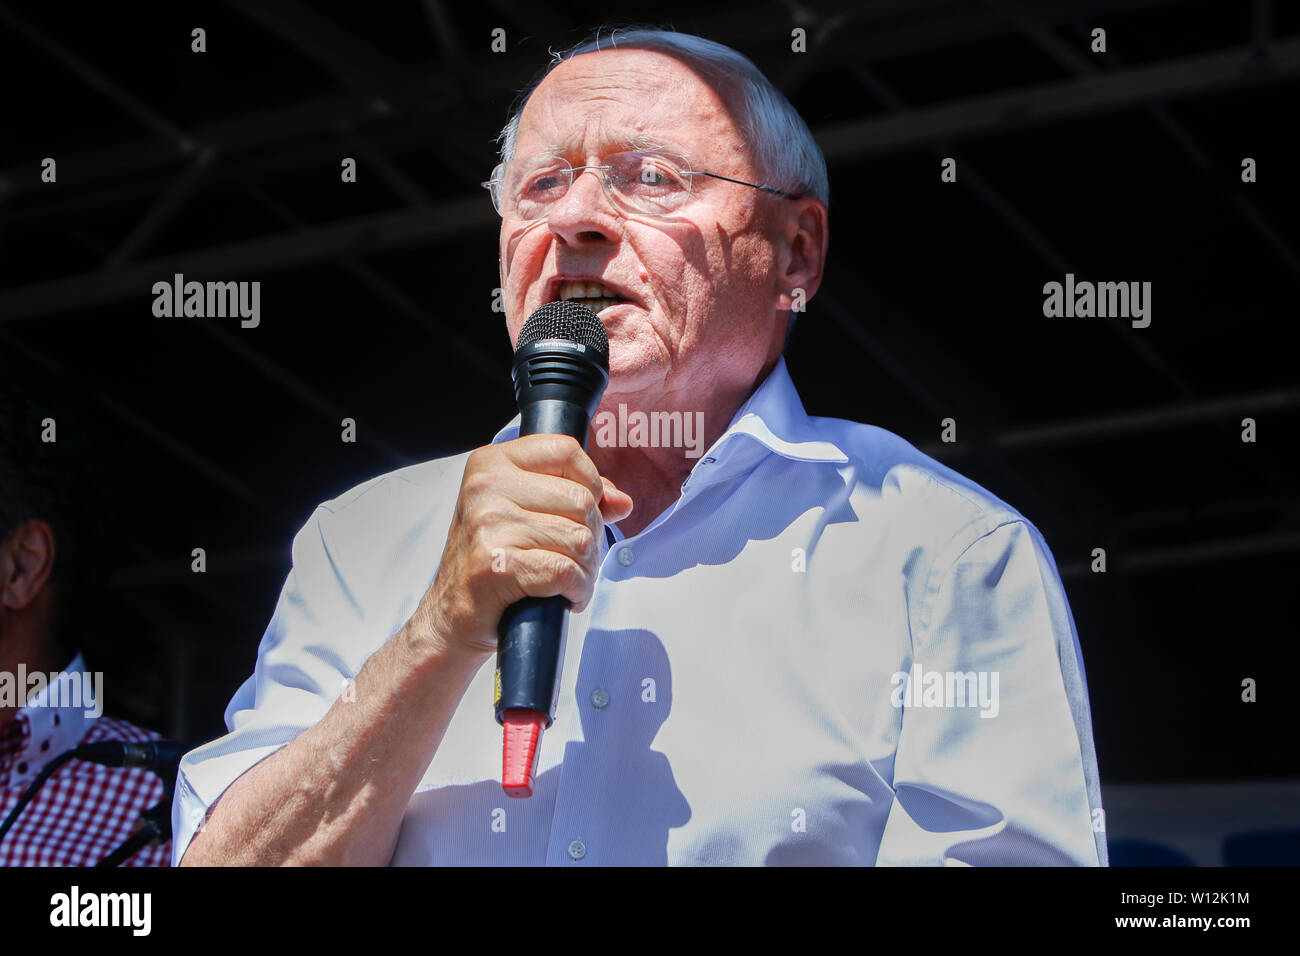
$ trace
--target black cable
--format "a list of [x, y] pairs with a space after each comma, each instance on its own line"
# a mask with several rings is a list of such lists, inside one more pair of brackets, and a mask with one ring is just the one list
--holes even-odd
[[73, 749], [58, 755], [45, 766], [22, 795], [14, 807], [0, 826], [0, 840], [4, 837], [14, 824], [22, 809], [29, 803], [36, 793], [53, 772], [69, 760], [77, 756], [77, 750]]
[[99, 867], [114, 867], [118, 866], [154, 839], [156, 834], [149, 827], [143, 827], [136, 831], [113, 852], [94, 866]]
[[154, 841], [164, 843], [172, 837], [170, 810], [173, 796], [173, 788], [166, 786], [163, 800], [142, 813], [137, 830], [107, 857], [97, 863], [95, 867], [114, 867], [120, 865], [141, 848]]

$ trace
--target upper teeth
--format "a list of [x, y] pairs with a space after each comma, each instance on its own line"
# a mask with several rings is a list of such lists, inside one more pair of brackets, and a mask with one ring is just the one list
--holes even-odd
[[621, 298], [617, 293], [599, 283], [581, 280], [565, 280], [560, 283], [558, 295], [561, 300], [566, 300], [586, 298]]

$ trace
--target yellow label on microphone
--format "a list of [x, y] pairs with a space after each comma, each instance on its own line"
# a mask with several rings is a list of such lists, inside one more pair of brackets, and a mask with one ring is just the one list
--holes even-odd
[[500, 702], [502, 696], [501, 677], [501, 672], [499, 668], [494, 672], [494, 706]]

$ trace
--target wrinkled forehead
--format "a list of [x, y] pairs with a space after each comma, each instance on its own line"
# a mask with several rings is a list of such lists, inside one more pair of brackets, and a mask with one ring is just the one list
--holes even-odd
[[690, 156], [739, 149], [744, 146], [731, 103], [735, 98], [725, 78], [677, 57], [651, 50], [623, 49], [582, 54], [559, 65], [548, 74], [530, 96], [521, 115], [516, 141], [516, 155], [547, 153], [572, 157], [588, 153], [601, 154], [620, 149], [667, 149]]

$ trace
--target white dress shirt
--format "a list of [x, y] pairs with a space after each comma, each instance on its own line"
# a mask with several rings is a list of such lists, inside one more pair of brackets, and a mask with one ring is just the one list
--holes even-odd
[[[1101, 864], [1106, 862], [1099, 784], [1080, 646], [1053, 558], [1039, 532], [1011, 507], [886, 430], [845, 420], [807, 417], [782, 359], [692, 470], [676, 503], [635, 536], [622, 537], [611, 524], [593, 597], [584, 613], [571, 617], [555, 723], [543, 734], [535, 793], [528, 800], [505, 797], [500, 786], [502, 730], [493, 718], [493, 659], [479, 669], [405, 812], [392, 863], [402, 865]], [[319, 720], [372, 653], [411, 616], [439, 566], [467, 454], [413, 465], [373, 479], [318, 507], [293, 542], [293, 565], [259, 649], [256, 667], [225, 711], [229, 734], [190, 753], [182, 764], [173, 811], [177, 862], [210, 807], [239, 775]], [[517, 417], [494, 441], [517, 437]]]

